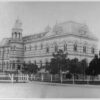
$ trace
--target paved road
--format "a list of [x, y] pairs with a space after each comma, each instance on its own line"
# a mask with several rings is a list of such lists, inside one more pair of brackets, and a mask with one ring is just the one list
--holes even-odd
[[34, 82], [30, 83], [13, 83], [15, 84], [9, 83], [0, 83], [0, 98], [35, 98], [33, 97], [38, 98], [99, 98], [100, 96], [100, 86], [90, 86], [74, 85], [62, 85], [56, 84], [58, 85], [54, 84], [42, 83], [37, 82]]

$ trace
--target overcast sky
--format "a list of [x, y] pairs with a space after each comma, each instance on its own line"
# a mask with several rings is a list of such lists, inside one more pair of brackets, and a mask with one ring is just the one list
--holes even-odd
[[[100, 40], [100, 4], [99, 0], [98, 2], [34, 2], [30, 1], [32, 2], [0, 2], [0, 40], [1, 40], [6, 37], [11, 37], [11, 30], [14, 25], [15, 21], [17, 18], [18, 16], [21, 21], [22, 21], [23, 25], [23, 36], [32, 34], [40, 32], [42, 32], [44, 29], [48, 24], [52, 27], [56, 22], [57, 21], [58, 23], [71, 20], [81, 23], [83, 23], [87, 24], [91, 32], [95, 34], [98, 38]], [[100, 42], [99, 43], [99, 49], [100, 47]]]

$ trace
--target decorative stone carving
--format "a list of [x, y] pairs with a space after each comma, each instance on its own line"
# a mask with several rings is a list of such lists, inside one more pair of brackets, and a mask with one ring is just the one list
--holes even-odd
[[56, 35], [60, 35], [63, 31], [62, 27], [57, 25], [55, 25], [53, 29], [53, 31]]
[[79, 28], [79, 31], [80, 35], [86, 35], [88, 31], [88, 28], [85, 26], [81, 26], [83, 27]]

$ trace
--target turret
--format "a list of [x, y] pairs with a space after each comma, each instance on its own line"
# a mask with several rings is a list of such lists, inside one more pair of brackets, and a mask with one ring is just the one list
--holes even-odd
[[22, 24], [20, 20], [18, 19], [17, 19], [13, 28], [12, 29], [12, 39], [19, 40], [23, 39], [22, 38], [22, 30], [23, 32], [22, 28]]

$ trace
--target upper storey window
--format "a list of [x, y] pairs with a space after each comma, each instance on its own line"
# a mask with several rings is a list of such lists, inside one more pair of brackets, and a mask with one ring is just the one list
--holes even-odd
[[75, 48], [73, 48], [76, 53], [77, 49], [77, 44], [75, 42], [74, 47]]
[[11, 50], [15, 50], [16, 48], [16, 46], [15, 45], [11, 47]]
[[49, 47], [47, 45], [46, 49], [46, 53], [49, 53]]
[[2, 52], [1, 53], [1, 48], [0, 51], [0, 56]]
[[67, 51], [67, 44], [64, 44], [64, 51]]
[[14, 49], [15, 51], [16, 47], [14, 44]]
[[43, 48], [43, 44], [41, 44], [41, 51]]
[[31, 52], [31, 47], [32, 49], [31, 44], [29, 48]]
[[26, 46], [24, 46], [24, 50], [26, 51]]
[[58, 50], [58, 47], [56, 43], [55, 48], [55, 52], [59, 51]]
[[94, 54], [95, 52], [95, 50], [92, 46], [91, 51], [91, 53]]
[[9, 53], [9, 47], [7, 50], [7, 53]]
[[37, 50], [37, 45], [35, 45], [35, 50]]
[[86, 53], [86, 46], [83, 46], [83, 53]]

